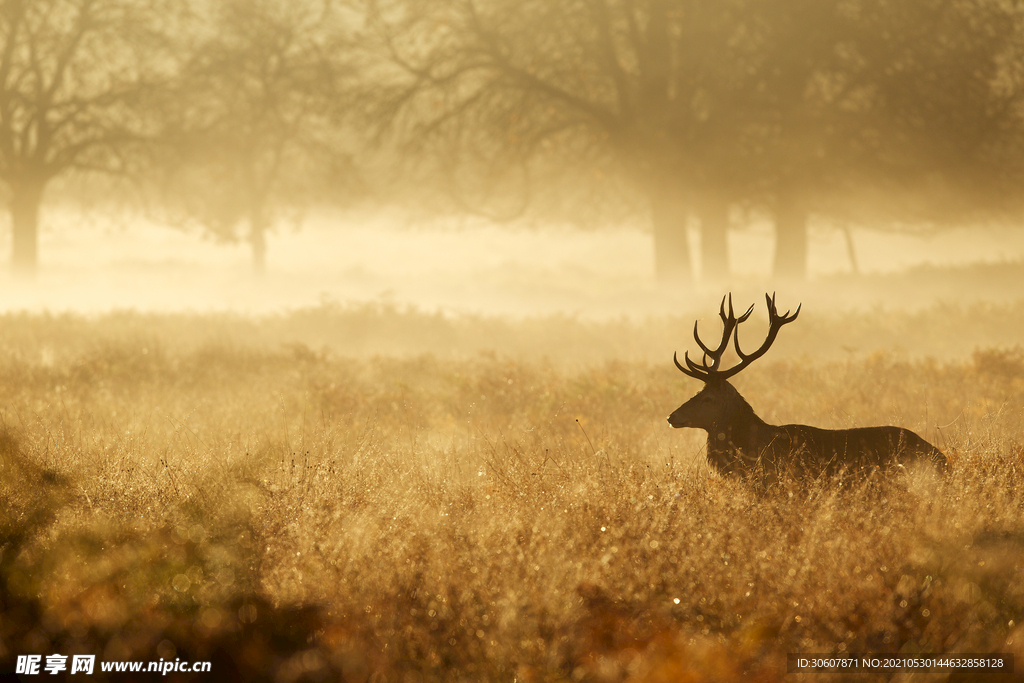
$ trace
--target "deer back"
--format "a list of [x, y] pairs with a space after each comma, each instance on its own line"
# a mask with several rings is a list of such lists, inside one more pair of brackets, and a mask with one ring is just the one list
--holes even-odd
[[865, 476], [875, 471], [889, 473], [916, 463], [930, 464], [941, 472], [947, 468], [946, 456], [911, 430], [889, 426], [836, 430], [829, 430], [803, 425], [768, 425], [760, 421], [750, 430], [726, 435], [709, 433], [708, 460], [722, 473], [758, 477], [767, 485], [786, 477], [813, 479], [824, 476], [830, 478], [842, 473], [856, 477]]

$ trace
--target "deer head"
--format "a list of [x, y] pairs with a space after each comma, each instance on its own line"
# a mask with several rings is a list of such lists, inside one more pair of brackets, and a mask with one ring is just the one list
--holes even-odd
[[[739, 415], [753, 417], [753, 411], [743, 398], [726, 380], [734, 376], [768, 351], [782, 326], [797, 319], [800, 309], [799, 305], [793, 314], [778, 314], [774, 295], [766, 295], [770, 326], [766, 339], [757, 350], [749, 354], [743, 353], [738, 338], [738, 326], [749, 318], [753, 310], [753, 305], [742, 315], [737, 318], [733, 309], [731, 294], [723, 298], [720, 310], [723, 328], [721, 341], [716, 348], [711, 348], [702, 341], [698, 333], [698, 322], [694, 326], [694, 337], [703, 354], [701, 363], [694, 362], [684, 353], [684, 365], [679, 362], [676, 353], [673, 358], [675, 364], [681, 372], [704, 383], [704, 388], [670, 415], [667, 421], [675, 428], [687, 427], [700, 428], [713, 433], [722, 425], [732, 423]], [[722, 357], [731, 340], [740, 361], [730, 369], [721, 368]], [[728, 300], [728, 313], [726, 313], [726, 300]]]

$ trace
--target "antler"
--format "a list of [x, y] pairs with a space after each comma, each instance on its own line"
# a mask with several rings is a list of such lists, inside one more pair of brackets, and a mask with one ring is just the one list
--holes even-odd
[[[755, 360], [761, 357], [770, 348], [782, 326], [795, 320], [800, 312], [801, 304], [791, 316], [788, 311], [780, 316], [776, 310], [775, 295], [766, 295], [770, 327], [766, 339], [758, 350], [748, 355], [742, 352], [738, 339], [738, 325], [748, 319], [755, 305], [752, 305], [739, 319], [734, 315], [731, 294], [723, 298], [719, 313], [723, 323], [722, 339], [717, 349], [711, 349], [699, 338], [696, 321], [694, 328], [694, 337], [703, 352], [702, 364], [698, 364], [688, 358], [688, 352], [684, 354], [685, 367], [678, 362], [677, 353], [672, 357], [677, 368], [685, 374], [706, 383], [710, 380], [725, 380], [737, 374]], [[726, 370], [720, 370], [721, 357], [728, 345], [731, 336], [733, 339], [734, 347], [741, 360], [738, 364]], [[729, 311], [727, 316], [725, 310], [726, 297], [729, 302]], [[708, 363], [709, 356], [712, 362]]]
[[[727, 297], [723, 297], [719, 314], [723, 322], [723, 330], [721, 342], [716, 349], [711, 349], [700, 338], [698, 332], [698, 320], [694, 326], [694, 337], [703, 352], [702, 364], [698, 364], [688, 358], [688, 352], [684, 353], [685, 369], [679, 362], [675, 353], [673, 359], [675, 364], [684, 374], [706, 382], [713, 372], [718, 374], [722, 356], [737, 325], [749, 317], [754, 307], [753, 305], [740, 317], [736, 319], [730, 293]], [[729, 303], [729, 311], [727, 316], [725, 309], [726, 298]], [[708, 357], [712, 358], [712, 364], [708, 364]]]

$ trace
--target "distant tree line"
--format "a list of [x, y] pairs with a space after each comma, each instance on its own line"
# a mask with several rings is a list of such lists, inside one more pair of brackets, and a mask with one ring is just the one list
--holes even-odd
[[[248, 241], [257, 271], [265, 264], [267, 230], [282, 217], [314, 205], [360, 199], [429, 203], [504, 219], [526, 216], [586, 223], [644, 216], [651, 220], [657, 277], [664, 282], [688, 282], [698, 258], [706, 279], [728, 276], [728, 234], [743, 216], [770, 215], [775, 225], [774, 274], [787, 277], [806, 276], [810, 220], [835, 226], [944, 227], [979, 221], [1020, 221], [1024, 172], [1024, 5], [1004, 0], [340, 0], [0, 0], [0, 182], [10, 211], [15, 269], [30, 272], [37, 266], [39, 206], [55, 177], [100, 173], [128, 181], [171, 219], [198, 223], [218, 239]], [[687, 227], [698, 225], [700, 254], [691, 254]]]

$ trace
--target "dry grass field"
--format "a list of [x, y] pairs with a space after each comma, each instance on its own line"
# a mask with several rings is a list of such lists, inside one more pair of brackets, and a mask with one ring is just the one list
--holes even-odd
[[[1024, 352], [1006, 341], [1021, 337], [1024, 305], [855, 316], [819, 323], [807, 312], [782, 334], [771, 354], [734, 381], [765, 420], [839, 427], [897, 424], [913, 429], [948, 453], [952, 472], [942, 481], [927, 477], [835, 487], [785, 485], [763, 496], [707, 470], [698, 432], [669, 429], [664, 417], [699, 388], [671, 367], [671, 352], [686, 345], [693, 319], [584, 323], [568, 318], [529, 320], [448, 319], [383, 308], [314, 310], [260, 320], [215, 316], [112, 314], [94, 318], [12, 314], [0, 318], [0, 667], [10, 667], [17, 654], [85, 653], [106, 660], [211, 660], [214, 676], [277, 681], [773, 681], [785, 678], [787, 652], [1013, 653], [1024, 666]], [[967, 680], [942, 674], [904, 674], [899, 680]], [[841, 674], [805, 674], [796, 680], [845, 680]]]

